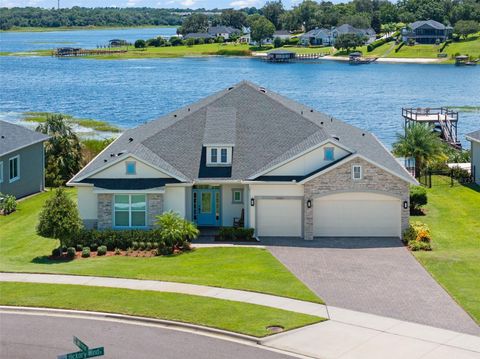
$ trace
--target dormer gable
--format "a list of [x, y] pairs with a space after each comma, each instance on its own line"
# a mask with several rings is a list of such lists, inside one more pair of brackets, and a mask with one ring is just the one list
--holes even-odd
[[232, 107], [207, 107], [205, 128], [204, 131], [203, 146], [206, 152], [206, 166], [232, 166], [233, 149], [235, 145], [236, 137], [236, 109]]

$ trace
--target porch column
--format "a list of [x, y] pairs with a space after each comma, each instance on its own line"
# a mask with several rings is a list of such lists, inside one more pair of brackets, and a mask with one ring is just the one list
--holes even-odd
[[[304, 239], [307, 240], [313, 240], [313, 203], [314, 203], [312, 199], [308, 197], [305, 197], [304, 206]], [[311, 208], [308, 208], [307, 203], [310, 199], [311, 203]]]

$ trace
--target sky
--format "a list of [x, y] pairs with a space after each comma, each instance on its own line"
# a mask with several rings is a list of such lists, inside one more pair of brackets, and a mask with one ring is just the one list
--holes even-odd
[[[67, 7], [77, 6], [90, 7], [144, 7], [167, 8], [193, 8], [191, 9], [202, 8], [208, 9], [217, 8], [227, 8], [262, 7], [266, 0], [60, 0], [60, 7]], [[50, 8], [57, 7], [57, 0], [0, 0], [0, 7], [24, 7], [28, 6]], [[284, 6], [288, 9], [302, 0], [283, 0]], [[339, 0], [330, 0], [335, 3], [346, 2]]]

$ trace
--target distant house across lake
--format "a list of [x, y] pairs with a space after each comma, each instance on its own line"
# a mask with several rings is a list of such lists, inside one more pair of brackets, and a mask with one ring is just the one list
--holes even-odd
[[317, 28], [309, 31], [300, 36], [300, 44], [307, 46], [311, 45], [318, 46], [322, 45], [327, 46], [334, 45], [336, 40], [340, 35], [347, 34], [355, 34], [360, 37], [365, 38], [365, 43], [368, 44], [376, 40], [376, 32], [371, 28], [366, 29], [362, 29], [356, 28], [348, 24], [343, 24], [343, 25], [329, 29], [323, 28], [319, 29]]
[[213, 26], [208, 28], [208, 34], [213, 37], [223, 37], [225, 40], [229, 40], [232, 35], [236, 34], [240, 36], [242, 34], [241, 30], [233, 28], [234, 27], [224, 26]]
[[446, 26], [443, 24], [434, 20], [428, 20], [424, 21], [417, 21], [410, 24], [402, 30], [402, 40], [407, 43], [413, 41], [420, 44], [432, 44], [444, 42], [452, 36], [453, 28], [449, 26]]
[[119, 47], [128, 45], [128, 42], [126, 40], [120, 39], [111, 39], [113, 40], [109, 40], [109, 47]]

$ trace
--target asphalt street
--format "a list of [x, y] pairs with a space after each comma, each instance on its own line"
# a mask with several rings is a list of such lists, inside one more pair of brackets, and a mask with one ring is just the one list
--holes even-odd
[[128, 359], [132, 358], [153, 359], [168, 359], [189, 358], [193, 359], [240, 358], [250, 358], [283, 359], [291, 357], [254, 346], [203, 335], [150, 325], [144, 325], [118, 321], [102, 320], [91, 318], [63, 317], [0, 312], [0, 355], [1, 359], [42, 358], [56, 358], [60, 355], [80, 351], [73, 343], [73, 336], [79, 337], [89, 348], [104, 347], [105, 354], [102, 358]]

